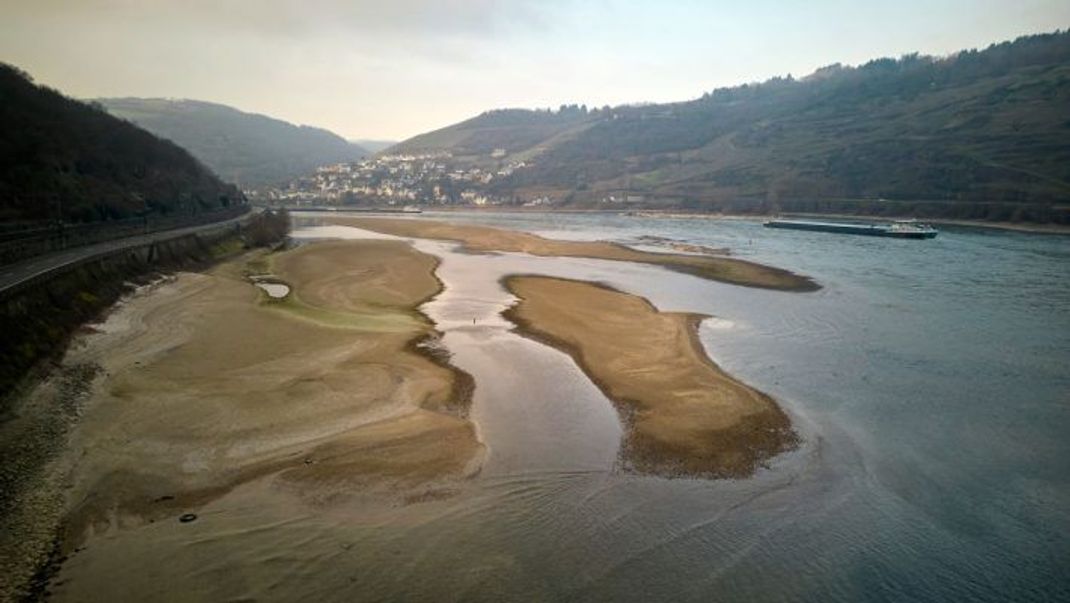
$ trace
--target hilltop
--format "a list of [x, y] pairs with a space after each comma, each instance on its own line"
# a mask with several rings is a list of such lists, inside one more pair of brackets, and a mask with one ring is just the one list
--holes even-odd
[[1070, 32], [1025, 37], [944, 57], [917, 55], [877, 59], [859, 66], [830, 65], [800, 79], [786, 76], [759, 83], [719, 89], [687, 102], [592, 109], [570, 106], [557, 111], [495, 110], [457, 124], [404, 141], [387, 152], [448, 154], [461, 163], [490, 165], [521, 161], [525, 166], [491, 182], [484, 192], [501, 199], [522, 199], [548, 195], [560, 205], [601, 206], [626, 200], [628, 206], [743, 212], [814, 211], [1036, 221], [1070, 221], [1066, 203], [1070, 198]]
[[244, 112], [224, 105], [192, 100], [127, 98], [104, 98], [96, 101], [114, 115], [132, 122], [160, 136], [174, 141], [221, 175], [244, 188], [253, 188], [282, 183], [305, 174], [322, 165], [353, 161], [370, 154], [367, 150], [321, 128], [294, 125], [288, 122], [262, 115]]
[[12, 66], [0, 63], [0, 219], [7, 227], [23, 222], [63, 219], [75, 222], [91, 222], [141, 216], [204, 212], [243, 203], [242, 193], [216, 176], [183, 149], [136, 126], [112, 116], [99, 107], [68, 98], [54, 90], [35, 84], [29, 75]]

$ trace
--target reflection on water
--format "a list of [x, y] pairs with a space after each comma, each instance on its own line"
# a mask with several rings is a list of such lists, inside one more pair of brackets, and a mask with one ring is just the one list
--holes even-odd
[[[442, 331], [456, 363], [477, 378], [473, 416], [490, 451], [484, 471], [456, 497], [413, 505], [314, 509], [260, 492], [265, 484], [252, 484], [207, 507], [193, 525], [154, 525], [137, 561], [167, 575], [134, 579], [139, 594], [165, 598], [373, 600], [808, 600], [1069, 600], [1066, 560], [1070, 559], [1070, 398], [1070, 320], [1070, 239], [962, 230], [921, 242], [768, 230], [748, 221], [637, 220], [618, 216], [450, 214], [449, 218], [535, 230], [553, 236], [634, 242], [651, 234], [718, 248], [814, 276], [825, 288], [813, 294], [791, 294], [720, 285], [654, 267], [599, 261], [456, 253], [447, 243], [418, 241], [418, 248], [441, 257], [445, 292], [424, 307]], [[776, 397], [793, 418], [806, 443], [747, 480], [672, 480], [628, 475], [614, 471], [621, 426], [611, 405], [563, 353], [516, 336], [498, 313], [512, 301], [497, 280], [508, 272], [531, 272], [603, 281], [650, 299], [658, 308], [710, 314], [699, 333], [711, 356], [728, 371]], [[129, 573], [130, 555], [117, 554], [134, 534], [122, 531], [92, 544], [117, 555], [95, 555], [92, 569], [76, 556], [68, 564], [82, 584]], [[317, 226], [316, 218], [298, 218], [299, 238], [368, 236], [353, 229]], [[212, 514], [228, 514], [228, 525], [246, 526], [224, 534], [213, 532]], [[128, 584], [98, 584], [101, 592], [130, 593]], [[189, 587], [177, 597], [171, 585], [176, 581]]]
[[445, 334], [444, 343], [453, 355], [453, 362], [474, 376], [477, 382], [472, 417], [479, 427], [481, 438], [488, 446], [488, 458], [483, 475], [514, 475], [526, 472], [607, 471], [614, 466], [622, 430], [609, 400], [577, 369], [569, 356], [510, 333], [511, 325], [499, 315], [514, 299], [497, 284], [500, 278], [517, 270], [535, 270], [535, 258], [519, 260], [499, 255], [476, 255], [452, 253], [445, 244], [422, 242], [416, 246], [443, 259], [437, 273], [447, 285], [446, 291], [423, 308]]
[[271, 298], [278, 299], [284, 298], [288, 295], [290, 290], [289, 286], [280, 283], [260, 282], [256, 282], [256, 286], [265, 291]]

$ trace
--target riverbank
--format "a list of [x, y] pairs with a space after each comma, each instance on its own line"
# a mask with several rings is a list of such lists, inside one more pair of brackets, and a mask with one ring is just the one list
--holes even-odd
[[559, 257], [578, 257], [650, 264], [711, 280], [749, 287], [797, 292], [815, 291], [821, 287], [811, 279], [785, 270], [739, 259], [704, 255], [690, 255], [647, 252], [604, 241], [569, 241], [549, 239], [530, 233], [480, 226], [448, 223], [423, 219], [359, 218], [339, 218], [330, 219], [334, 223], [396, 236], [454, 241], [473, 252], [520, 252], [538, 256]]
[[675, 476], [746, 477], [772, 457], [795, 446], [798, 440], [787, 417], [771, 398], [728, 375], [707, 357], [696, 334], [703, 316], [690, 313], [660, 312], [648, 300], [595, 283], [539, 276], [514, 276], [505, 278], [503, 285], [521, 301], [502, 314], [517, 326], [517, 332], [565, 351], [617, 406], [627, 430], [621, 453], [626, 467], [641, 473]]
[[77, 246], [3, 267], [0, 283], [0, 330], [5, 336], [0, 349], [0, 418], [14, 389], [32, 387], [36, 375], [47, 370], [46, 362], [61, 356], [72, 333], [82, 325], [102, 313], [135, 283], [146, 283], [160, 274], [182, 269], [195, 270], [237, 255], [250, 248], [274, 246], [284, 239], [289, 228], [289, 215], [284, 212], [254, 212], [243, 217], [218, 223], [116, 239], [91, 245]]
[[[101, 325], [80, 336], [63, 361], [63, 366], [95, 366], [98, 377], [89, 380], [65, 451], [49, 468], [48, 493], [38, 488], [25, 495], [60, 502], [53, 517], [62, 527], [55, 550], [60, 557], [78, 551], [79, 562], [92, 567], [96, 539], [122, 533], [131, 546], [142, 546], [153, 523], [204, 520], [196, 517], [206, 505], [226, 508], [230, 492], [253, 484], [268, 497], [296, 497], [303, 505], [320, 508], [368, 498], [397, 502], [449, 494], [478, 469], [484, 450], [467, 418], [471, 378], [451, 366], [433, 344], [438, 334], [417, 307], [442, 289], [433, 272], [438, 260], [399, 241], [350, 241], [311, 244], [279, 254], [250, 254], [204, 273], [182, 273], [122, 302]], [[24, 555], [2, 559], [7, 580], [24, 580], [51, 550], [55, 532], [35, 516], [32, 524], [12, 525], [11, 536], [23, 544], [0, 549]], [[269, 272], [292, 288], [290, 295], [276, 301], [249, 281], [247, 274]], [[49, 406], [58, 386], [48, 380], [30, 394], [38, 406]], [[228, 513], [212, 517], [213, 529], [227, 532]], [[85, 598], [76, 577], [59, 589]], [[26, 498], [14, 508], [41, 511]]]

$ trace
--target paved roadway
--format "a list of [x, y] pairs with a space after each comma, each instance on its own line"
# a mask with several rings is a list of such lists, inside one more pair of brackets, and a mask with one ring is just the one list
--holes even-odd
[[0, 298], [10, 290], [38, 277], [63, 267], [78, 263], [90, 258], [126, 249], [169, 240], [206, 230], [215, 229], [225, 225], [232, 225], [247, 219], [257, 211], [255, 209], [240, 216], [222, 221], [122, 238], [89, 245], [71, 248], [31, 258], [12, 264], [0, 267]]

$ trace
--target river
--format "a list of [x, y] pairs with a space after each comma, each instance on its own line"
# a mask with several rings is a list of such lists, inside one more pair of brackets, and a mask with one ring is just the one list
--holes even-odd
[[[637, 246], [652, 245], [651, 236], [730, 250], [736, 256], [811, 275], [824, 287], [815, 293], [783, 293], [715, 283], [652, 266], [595, 260], [459, 252], [451, 242], [416, 241], [417, 248], [442, 258], [438, 272], [446, 290], [422, 308], [440, 328], [453, 362], [476, 377], [472, 417], [488, 450], [483, 470], [454, 497], [383, 508], [309, 508], [264, 502], [263, 484], [251, 483], [201, 514], [228, 513], [225, 533], [205, 522], [157, 524], [139, 549], [154, 585], [139, 592], [180, 599], [507, 601], [514, 600], [657, 601], [1067, 601], [1070, 592], [1070, 238], [948, 227], [933, 241], [911, 241], [765, 229], [751, 220], [655, 219], [602, 214], [425, 213], [422, 217], [496, 225], [561, 238], [610, 240]], [[775, 397], [792, 418], [803, 443], [745, 480], [670, 479], [629, 474], [616, 465], [621, 429], [614, 407], [564, 353], [516, 335], [498, 313], [514, 301], [497, 282], [508, 273], [539, 273], [600, 281], [650, 299], [659, 309], [708, 313], [699, 334], [710, 356], [728, 372]], [[108, 568], [108, 550], [131, 550], [122, 531], [96, 542], [98, 564], [82, 578], [88, 592], [119, 592], [107, 580], [129, 568], [129, 552]], [[384, 236], [322, 223], [323, 216], [296, 216], [296, 240]], [[176, 575], [182, 591], [166, 590]]]

